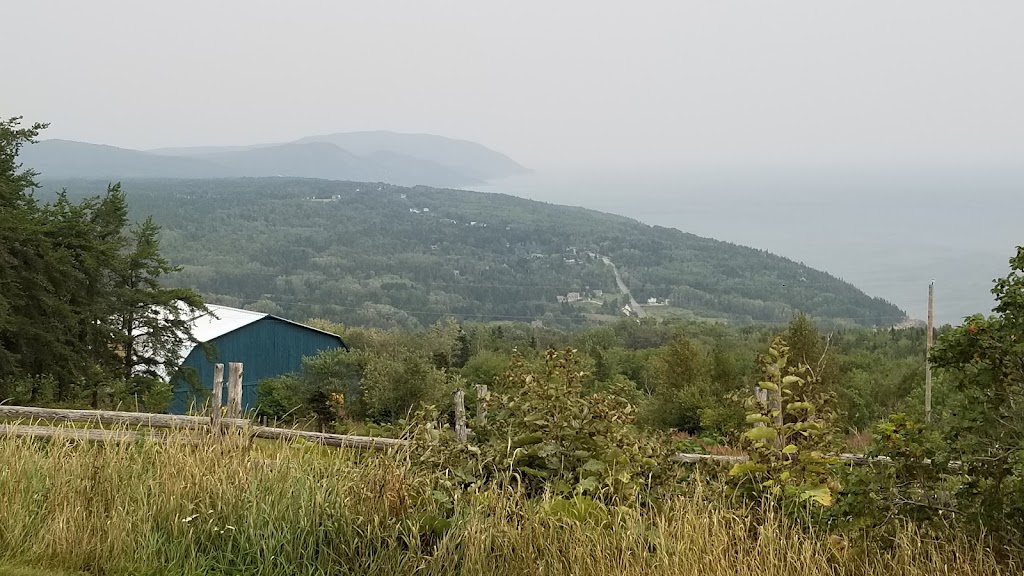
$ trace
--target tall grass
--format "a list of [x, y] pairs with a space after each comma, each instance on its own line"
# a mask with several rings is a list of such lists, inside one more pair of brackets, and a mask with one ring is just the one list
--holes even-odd
[[[833, 575], [1016, 574], [1021, 567], [998, 565], [989, 552], [968, 540], [936, 542], [921, 537], [908, 527], [890, 549], [852, 549], [842, 539], [807, 533], [766, 512], [759, 521], [727, 504], [713, 489], [698, 485], [691, 496], [673, 498], [655, 511], [641, 505], [618, 508], [565, 507], [563, 502], [526, 500], [511, 491], [495, 489], [446, 503], [429, 475], [417, 473], [404, 454], [370, 454], [297, 445], [191, 442], [184, 431], [165, 444], [155, 442], [82, 444], [0, 437], [0, 566], [20, 566], [101, 574], [554, 574]], [[448, 530], [442, 518], [452, 518]]]

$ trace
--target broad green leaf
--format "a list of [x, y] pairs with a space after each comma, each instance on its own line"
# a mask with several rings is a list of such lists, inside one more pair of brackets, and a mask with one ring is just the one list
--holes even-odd
[[804, 379], [793, 375], [789, 375], [784, 377], [782, 381], [784, 385], [799, 384], [804, 383]]
[[750, 474], [757, 474], [765, 472], [767, 469], [765, 465], [748, 461], [736, 464], [730, 469], [729, 474], [731, 476], [738, 476]]
[[519, 468], [520, 470], [529, 475], [541, 478], [547, 478], [551, 475], [549, 473], [524, 466]]
[[833, 502], [833, 495], [827, 486], [823, 485], [817, 485], [803, 490], [800, 495], [800, 500], [805, 500], [810, 499], [824, 506], [831, 506]]
[[770, 421], [768, 417], [761, 414], [748, 414], [746, 417], [746, 423], [766, 423]]
[[762, 389], [766, 390], [775, 391], [779, 390], [778, 386], [772, 382], [759, 382], [758, 386]]
[[452, 525], [451, 521], [433, 514], [423, 514], [418, 517], [418, 520], [420, 527], [432, 533], [436, 536], [441, 537], [450, 529]]
[[535, 444], [540, 443], [543, 439], [543, 435], [537, 433], [523, 435], [511, 441], [511, 446], [513, 449]]
[[795, 402], [787, 404], [787, 410], [803, 410], [808, 412], [813, 413], [814, 407], [811, 403], [807, 402]]
[[594, 459], [590, 459], [583, 465], [583, 469], [588, 471], [595, 472], [600, 472], [605, 470], [606, 466], [603, 462]]
[[592, 492], [597, 490], [598, 486], [597, 480], [593, 477], [589, 477], [580, 481], [577, 485], [578, 489], [583, 492]]
[[744, 434], [747, 438], [753, 441], [762, 441], [775, 439], [777, 436], [777, 431], [773, 428], [765, 426], [766, 427], [759, 427], [751, 429]]
[[781, 453], [786, 454], [791, 454], [795, 453], [799, 450], [798, 449], [795, 445], [791, 444], [790, 444], [783, 448]]

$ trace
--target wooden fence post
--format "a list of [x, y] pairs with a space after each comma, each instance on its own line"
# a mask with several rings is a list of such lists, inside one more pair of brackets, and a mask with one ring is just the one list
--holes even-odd
[[242, 391], [243, 363], [233, 362], [229, 364], [229, 374], [228, 395], [227, 410], [229, 418], [240, 418], [242, 411]]
[[782, 433], [784, 421], [782, 390], [781, 385], [778, 390], [771, 393], [773, 400], [775, 416], [774, 418], [775, 428], [779, 435], [775, 438], [775, 444], [778, 449], [781, 449], [788, 444], [787, 440]]
[[[768, 390], [764, 389], [757, 385], [754, 390], [756, 399], [762, 404], [767, 407], [770, 407], [768, 403]], [[759, 422], [755, 423], [754, 427], [762, 427], [766, 424]]]
[[465, 443], [468, 439], [468, 430], [466, 422], [466, 414], [464, 402], [465, 394], [464, 390], [458, 390], [454, 393], [455, 415], [455, 430], [456, 440], [460, 443]]
[[477, 423], [482, 426], [486, 424], [487, 410], [487, 406], [490, 396], [487, 385], [476, 385], [477, 397]]
[[213, 432], [219, 432], [220, 427], [224, 366], [221, 362], [214, 365], [214, 373], [213, 386], [211, 390], [210, 405], [210, 424]]

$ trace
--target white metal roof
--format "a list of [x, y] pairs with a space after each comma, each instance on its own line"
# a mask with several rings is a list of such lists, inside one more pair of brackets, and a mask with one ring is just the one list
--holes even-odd
[[[348, 349], [340, 337], [335, 334], [264, 313], [256, 312], [218, 305], [208, 304], [209, 313], [203, 313], [191, 319], [187, 331], [200, 343], [207, 343], [219, 337], [256, 322], [264, 318], [271, 317], [277, 320], [326, 334], [339, 339], [343, 348]], [[176, 363], [182, 362], [198, 346], [191, 341], [187, 341], [178, 352]], [[166, 379], [169, 375], [160, 368], [161, 376]], [[144, 340], [140, 345], [145, 346]]]
[[[210, 304], [206, 306], [211, 313], [201, 315], [193, 319], [191, 323], [191, 332], [194, 338], [200, 342], [205, 343], [264, 318], [269, 314]], [[181, 351], [180, 358], [184, 359], [196, 346], [189, 341]]]

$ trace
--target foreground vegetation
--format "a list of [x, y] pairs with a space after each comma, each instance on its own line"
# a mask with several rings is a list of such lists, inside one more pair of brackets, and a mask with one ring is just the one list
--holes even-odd
[[450, 494], [437, 477], [418, 467], [410, 454], [358, 454], [347, 451], [326, 452], [307, 446], [192, 445], [183, 442], [79, 445], [0, 438], [3, 489], [0, 493], [0, 564], [107, 574], [520, 574], [758, 574], [969, 575], [1019, 573], [1020, 566], [997, 558], [985, 545], [964, 536], [938, 540], [902, 523], [887, 544], [864, 543], [803, 528], [763, 504], [750, 508], [728, 500], [707, 480], [692, 480], [684, 492], [655, 501], [643, 496], [614, 507], [587, 499], [529, 498], [512, 486], [494, 485], [449, 502], [438, 496]]

